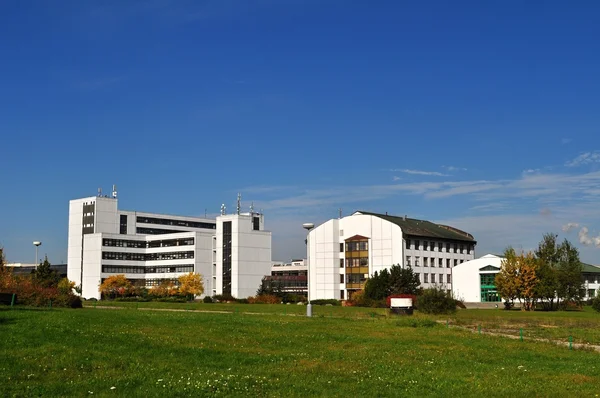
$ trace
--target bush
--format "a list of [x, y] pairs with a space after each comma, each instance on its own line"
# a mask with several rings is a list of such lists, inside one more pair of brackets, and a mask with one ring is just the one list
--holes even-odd
[[325, 305], [329, 304], [335, 306], [341, 306], [341, 301], [334, 299], [320, 299], [316, 300], [311, 300], [311, 304], [316, 305]]
[[592, 304], [591, 304], [593, 309], [598, 312], [600, 312], [600, 294], [593, 299]]
[[247, 298], [243, 298], [241, 299], [235, 299], [235, 302], [241, 304], [249, 304], [249, 300]]
[[215, 302], [228, 302], [235, 301], [235, 298], [230, 294], [226, 295], [217, 295], [213, 296], [214, 303]]
[[209, 296], [205, 296], [203, 299], [203, 302], [206, 303], [213, 303], [213, 299]]
[[417, 305], [420, 312], [431, 314], [450, 314], [456, 312], [456, 301], [451, 294], [440, 288], [437, 287], [423, 290], [420, 296], [418, 296]]
[[248, 299], [248, 303], [253, 304], [277, 304], [281, 302], [280, 298], [274, 295], [266, 294], [261, 294], [263, 295], [258, 295], [253, 297], [249, 297]]

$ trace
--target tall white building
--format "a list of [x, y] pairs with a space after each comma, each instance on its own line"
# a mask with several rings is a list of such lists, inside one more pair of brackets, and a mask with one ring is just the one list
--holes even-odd
[[264, 230], [264, 216], [252, 210], [248, 213], [222, 214], [215, 219], [178, 216], [119, 210], [115, 189], [110, 197], [101, 195], [73, 200], [69, 204], [69, 221], [67, 277], [82, 287], [82, 296], [86, 298], [101, 298], [98, 289], [102, 281], [110, 275], [123, 274], [135, 284], [148, 287], [156, 285], [165, 280], [175, 280], [181, 275], [191, 272], [200, 273], [204, 279], [205, 295], [227, 294], [241, 299], [255, 294], [264, 275], [269, 275], [271, 266], [271, 233]]
[[452, 287], [452, 268], [463, 262], [473, 259], [476, 242], [472, 235], [455, 228], [426, 221], [361, 211], [357, 211], [350, 216], [329, 220], [310, 231], [307, 239], [310, 294], [311, 299], [348, 299], [354, 291], [363, 289], [367, 278], [377, 272], [397, 264], [405, 267], [410, 266], [418, 276], [423, 287], [441, 286], [449, 291]]

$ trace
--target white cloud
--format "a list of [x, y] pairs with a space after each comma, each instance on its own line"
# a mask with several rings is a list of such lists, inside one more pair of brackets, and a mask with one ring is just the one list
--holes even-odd
[[572, 142], [572, 139], [568, 138], [562, 138], [561, 140], [561, 144], [565, 145], [568, 144]]
[[447, 174], [439, 173], [441, 172], [429, 171], [416, 170], [408, 169], [394, 169], [390, 171], [399, 172], [400, 172], [413, 175], [432, 176], [448, 176]]
[[467, 168], [452, 166], [442, 166], [443, 168], [449, 172], [467, 171]]
[[392, 179], [393, 181], [397, 181], [402, 180], [402, 178], [398, 176], [393, 176]]
[[577, 223], [573, 223], [571, 222], [566, 224], [562, 227], [562, 231], [567, 232], [568, 232], [574, 229], [579, 227], [579, 224]]
[[582, 227], [578, 234], [579, 239], [580, 243], [584, 244], [585, 245], [593, 245], [597, 247], [600, 247], [600, 235], [598, 236], [589, 236], [589, 231], [587, 227]]
[[572, 160], [565, 163], [565, 166], [570, 167], [575, 167], [600, 162], [600, 151], [594, 151], [590, 152], [586, 152], [581, 154]]

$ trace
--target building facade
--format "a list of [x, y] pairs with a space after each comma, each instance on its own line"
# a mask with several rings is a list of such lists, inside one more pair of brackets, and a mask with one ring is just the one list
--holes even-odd
[[101, 298], [98, 289], [102, 281], [109, 276], [123, 274], [135, 284], [140, 286], [151, 287], [165, 280], [174, 280], [190, 271], [203, 275], [205, 295], [223, 294], [243, 298], [254, 295], [264, 276], [271, 271], [271, 233], [264, 230], [264, 215], [255, 212], [239, 213], [228, 215], [222, 210], [222, 214], [214, 219], [178, 216], [119, 210], [116, 192], [111, 197], [99, 196], [71, 200], [69, 204], [69, 221], [67, 277], [81, 287], [83, 298]]
[[329, 220], [308, 232], [307, 243], [310, 292], [311, 299], [348, 299], [352, 293], [363, 288], [367, 278], [377, 272], [395, 265], [412, 268], [418, 276], [423, 287], [439, 286], [446, 289], [452, 289], [452, 269], [461, 263], [473, 259], [476, 242], [472, 235], [455, 228], [422, 220], [361, 211], [357, 211], [350, 216]]
[[263, 279], [263, 285], [277, 288], [282, 292], [306, 296], [307, 292], [307, 265], [305, 259], [294, 259], [290, 262], [284, 263], [274, 263], [271, 269], [271, 273]]

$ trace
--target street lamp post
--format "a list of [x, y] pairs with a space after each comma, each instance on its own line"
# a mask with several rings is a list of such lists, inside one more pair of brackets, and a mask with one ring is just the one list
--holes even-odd
[[309, 233], [314, 227], [314, 223], [304, 223], [303, 228], [307, 230], [307, 237], [306, 241], [307, 251], [307, 259], [306, 257], [307, 265], [307, 308], [306, 317], [312, 317], [312, 307], [310, 299], [310, 254], [309, 237]]
[[35, 256], [35, 260], [34, 264], [37, 265], [38, 265], [38, 247], [43, 243], [40, 241], [34, 241], [33, 244], [35, 247], [35, 252], [36, 252]]

